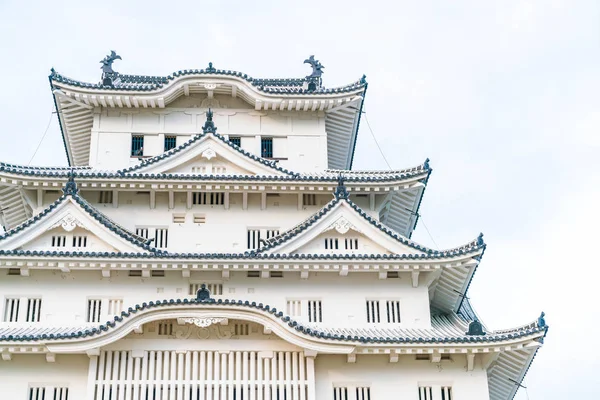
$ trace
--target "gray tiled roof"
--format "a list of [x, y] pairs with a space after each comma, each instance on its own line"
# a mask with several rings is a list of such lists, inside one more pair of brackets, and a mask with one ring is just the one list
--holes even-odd
[[69, 78], [52, 69], [49, 78], [51, 82], [57, 82], [86, 89], [101, 90], [136, 91], [150, 92], [160, 89], [180, 77], [187, 76], [203, 76], [207, 77], [228, 76], [239, 78], [249, 83], [258, 90], [269, 94], [286, 95], [315, 95], [344, 93], [364, 89], [367, 85], [365, 76], [355, 82], [344, 86], [333, 88], [318, 87], [314, 90], [303, 89], [308, 81], [304, 78], [260, 79], [253, 78], [241, 72], [210, 68], [204, 69], [198, 69], [180, 70], [166, 76], [150, 76], [121, 74], [116, 72], [111, 75], [113, 86], [108, 86], [101, 83], [88, 83]]

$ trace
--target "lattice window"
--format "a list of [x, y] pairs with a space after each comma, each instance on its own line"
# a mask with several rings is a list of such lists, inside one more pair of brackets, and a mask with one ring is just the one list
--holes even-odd
[[171, 336], [173, 333], [173, 323], [171, 322], [158, 322], [158, 335], [165, 336]]
[[345, 249], [348, 250], [357, 250], [358, 248], [358, 244], [359, 242], [357, 238], [345, 238]]
[[453, 399], [452, 392], [452, 387], [447, 386], [443, 386], [441, 389], [441, 399], [444, 400], [451, 400]]
[[269, 137], [262, 137], [261, 140], [261, 157], [266, 158], [273, 158], [273, 138]]
[[419, 400], [433, 400], [432, 387], [428, 386], [420, 386], [419, 389]]
[[248, 229], [247, 234], [247, 248], [250, 249], [259, 249], [261, 246], [260, 240], [261, 238], [261, 233], [259, 229]]
[[386, 306], [387, 322], [390, 323], [400, 323], [401, 321], [400, 308], [400, 301], [389, 300], [387, 301], [386, 302]]
[[51, 246], [54, 247], [66, 247], [66, 236], [62, 235], [51, 236]]
[[237, 136], [230, 136], [229, 139], [230, 142], [235, 145], [239, 147], [241, 147], [241, 137]]
[[154, 246], [157, 248], [167, 248], [168, 244], [168, 229], [166, 228], [156, 228], [154, 238], [155, 238], [154, 242]]
[[123, 310], [123, 299], [109, 299], [108, 302], [108, 315], [112, 316], [116, 315], [120, 315]]
[[147, 228], [136, 228], [136, 235], [137, 235], [143, 238], [148, 239], [149, 237], [149, 229]]
[[113, 192], [111, 191], [100, 191], [99, 194], [99, 203], [102, 204], [109, 204], [113, 202]]
[[176, 147], [176, 136], [165, 136], [164, 141], [164, 150], [165, 152], [172, 149]]
[[87, 247], [87, 236], [83, 236], [75, 235], [77, 236], [73, 236], [73, 241], [72, 239], [73, 247], [81, 248], [86, 247]]
[[293, 317], [301, 317], [302, 315], [302, 302], [299, 300], [288, 300], [286, 306], [287, 315]]
[[334, 387], [333, 390], [334, 394], [333, 395], [333, 399], [336, 400], [349, 400], [348, 393], [348, 387]]
[[224, 205], [224, 192], [194, 192], [193, 195], [193, 205]]
[[308, 318], [309, 322], [322, 322], [322, 302], [319, 300], [308, 300], [307, 302], [308, 314]]
[[235, 323], [233, 327], [234, 335], [239, 336], [248, 336], [250, 332], [250, 327], [248, 323]]
[[138, 135], [134, 135], [132, 136], [131, 149], [131, 156], [143, 156], [144, 154], [144, 149], [143, 151], [144, 143], [144, 136]]
[[338, 250], [339, 248], [339, 240], [336, 238], [325, 238], [325, 249], [328, 250]]
[[41, 310], [42, 300], [39, 298], [30, 298], [27, 299], [26, 322], [40, 322]]
[[315, 194], [303, 194], [303, 205], [308, 206], [315, 206], [317, 205], [316, 196]]
[[380, 305], [378, 300], [367, 300], [366, 302], [367, 320], [368, 323], [380, 323]]
[[370, 400], [370, 387], [356, 387], [356, 400]]
[[[223, 295], [223, 284], [221, 283], [204, 283], [212, 296], [219, 296]], [[189, 295], [196, 297], [198, 291], [201, 287], [202, 283], [190, 283], [189, 286]]]
[[3, 322], [18, 322], [20, 299], [18, 298], [6, 298], [5, 301], [4, 315]]
[[102, 305], [102, 299], [88, 299], [87, 316], [87, 322], [94, 323], [98, 323], [101, 321]]
[[69, 391], [68, 387], [35, 386], [37, 387], [29, 387], [28, 394], [28, 400], [69, 400]]

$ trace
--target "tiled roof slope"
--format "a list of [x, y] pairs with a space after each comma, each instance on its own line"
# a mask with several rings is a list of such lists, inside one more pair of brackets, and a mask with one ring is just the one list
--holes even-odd
[[53, 69], [49, 77], [51, 81], [87, 89], [98, 90], [139, 91], [149, 92], [161, 89], [180, 77], [208, 77], [229, 76], [241, 79], [247, 82], [258, 90], [269, 94], [284, 95], [315, 95], [344, 93], [364, 89], [367, 85], [365, 76], [355, 82], [344, 86], [333, 88], [318, 87], [314, 90], [305, 89], [307, 80], [303, 78], [257, 79], [240, 72], [213, 68], [211, 63], [207, 69], [198, 69], [180, 70], [166, 76], [151, 76], [122, 74], [117, 72], [111, 74], [113, 86], [100, 83], [88, 83], [69, 78], [60, 74]]
[[314, 224], [330, 213], [336, 206], [342, 202], [346, 203], [361, 217], [384, 233], [403, 244], [432, 256], [447, 257], [469, 253], [481, 249], [485, 249], [486, 246], [483, 240], [483, 234], [479, 234], [478, 238], [462, 246], [456, 248], [445, 250], [435, 250], [418, 244], [397, 233], [372, 217], [348, 198], [348, 193], [339, 195], [340, 187], [338, 187], [338, 191], [333, 199], [318, 212], [294, 227], [274, 237], [266, 240], [267, 245], [261, 248], [258, 252], [265, 252], [275, 248], [288, 241], [310, 228]]
[[0, 329], [0, 341], [46, 341], [66, 339], [74, 339], [100, 335], [104, 332], [117, 328], [128, 319], [133, 317], [138, 313], [143, 313], [155, 308], [168, 307], [178, 308], [187, 307], [209, 308], [214, 307], [251, 308], [260, 313], [270, 314], [300, 333], [320, 339], [368, 344], [398, 344], [405, 343], [412, 344], [479, 343], [492, 343], [521, 338], [541, 332], [546, 332], [548, 327], [535, 322], [519, 328], [495, 332], [489, 332], [484, 335], [467, 335], [468, 322], [457, 316], [439, 316], [432, 318], [432, 329], [370, 328], [327, 328], [296, 321], [275, 308], [261, 303], [230, 299], [207, 299], [203, 300], [183, 298], [174, 299], [145, 302], [129, 308], [114, 319], [96, 327], [74, 328], [69, 330], [50, 333], [42, 333], [41, 329], [5, 328]]
[[9, 230], [0, 236], [1, 241], [29, 228], [45, 218], [60, 205], [69, 199], [71, 199], [82, 208], [81, 209], [109, 230], [129, 242], [142, 249], [152, 252], [160, 253], [161, 251], [149, 245], [149, 240], [143, 238], [133, 233], [114, 222], [109, 218], [87, 202], [86, 200], [79, 196], [77, 188], [72, 176], [63, 190], [63, 195], [44, 210], [21, 224]]

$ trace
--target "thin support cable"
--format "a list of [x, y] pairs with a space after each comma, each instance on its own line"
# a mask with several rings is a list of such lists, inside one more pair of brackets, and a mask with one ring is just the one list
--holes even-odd
[[382, 150], [375, 136], [368, 120], [366, 111], [363, 111], [364, 115], [367, 126], [373, 138], [376, 145], [380, 152], [383, 159], [391, 171], [392, 168], [389, 163]]
[[424, 227], [427, 233], [434, 244], [437, 250], [439, 251], [439, 247], [431, 234], [421, 214], [419, 214], [419, 216]]
[[29, 166], [33, 160], [37, 153], [48, 131], [50, 125], [52, 121], [52, 119], [54, 112], [51, 111], [49, 120], [45, 130], [41, 139], [39, 142], [37, 147], [27, 165]]

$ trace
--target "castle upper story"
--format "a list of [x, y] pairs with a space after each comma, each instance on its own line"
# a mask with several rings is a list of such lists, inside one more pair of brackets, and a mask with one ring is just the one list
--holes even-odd
[[[312, 73], [304, 78], [295, 79], [256, 79], [240, 72], [217, 69], [210, 64], [206, 69], [179, 71], [167, 76], [143, 76], [122, 74], [113, 70], [112, 63], [120, 57], [114, 52], [103, 61], [102, 81], [97, 84], [86, 83], [68, 78], [53, 70], [50, 76], [51, 89], [55, 100], [69, 164], [73, 166], [86, 166], [106, 170], [116, 170], [135, 165], [145, 158], [157, 156], [178, 146], [201, 133], [208, 109], [213, 110], [215, 123], [220, 134], [250, 154], [269, 160], [281, 167], [300, 172], [314, 172], [329, 169], [351, 169], [362, 107], [367, 87], [365, 77], [348, 85], [336, 88], [325, 88], [322, 83], [323, 66], [312, 56], [304, 61], [312, 67]], [[220, 172], [219, 165], [215, 165], [213, 173]]]

